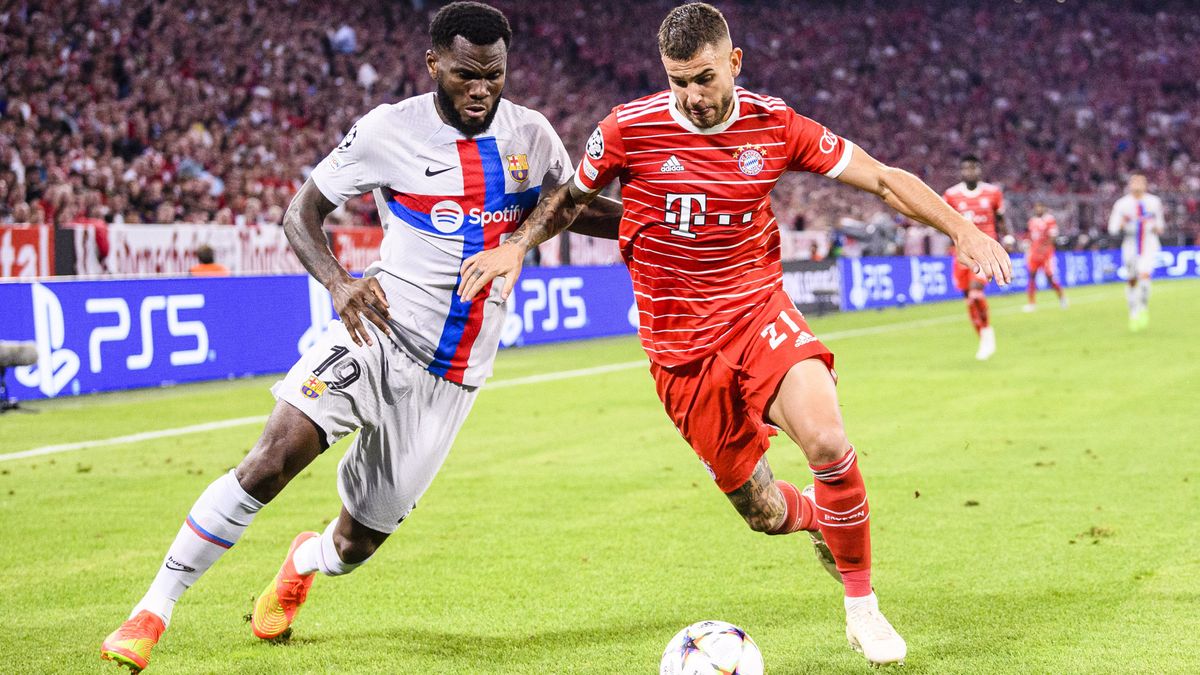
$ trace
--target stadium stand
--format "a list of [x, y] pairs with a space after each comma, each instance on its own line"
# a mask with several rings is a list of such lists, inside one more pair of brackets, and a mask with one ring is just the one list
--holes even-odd
[[[372, 107], [430, 89], [422, 57], [432, 2], [261, 0], [238, 4], [201, 0], [184, 4], [139, 0], [7, 3], [0, 16], [0, 222], [156, 222], [277, 223], [291, 195], [310, 169], [358, 117]], [[796, 109], [860, 143], [881, 159], [912, 170], [937, 187], [956, 183], [956, 156], [967, 149], [983, 156], [988, 180], [1003, 184], [1020, 207], [1023, 195], [1112, 203], [1130, 170], [1143, 171], [1171, 206], [1171, 237], [1190, 243], [1200, 236], [1200, 91], [1200, 16], [1187, 1], [1113, 2], [1101, 13], [1094, 3], [965, 3], [951, 2], [799, 3], [758, 1], [721, 3], [747, 56], [742, 85], [786, 98]], [[511, 18], [516, 34], [507, 89], [513, 99], [545, 112], [574, 154], [610, 106], [665, 86], [652, 33], [670, 1], [614, 5], [575, 0], [496, 1]], [[776, 212], [784, 226], [828, 228], [845, 218], [867, 222], [881, 210], [870, 199], [810, 176], [788, 176], [776, 194]], [[369, 223], [375, 206], [367, 199], [352, 204], [342, 223]], [[1079, 235], [1103, 225], [1081, 210], [1063, 223]]]

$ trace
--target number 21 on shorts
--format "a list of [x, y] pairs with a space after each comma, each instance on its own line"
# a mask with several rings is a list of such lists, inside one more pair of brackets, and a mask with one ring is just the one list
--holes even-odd
[[767, 339], [772, 350], [774, 350], [784, 341], [789, 338], [789, 333], [780, 330], [779, 323], [783, 324], [795, 334], [799, 335], [801, 340], [805, 337], [812, 337], [808, 332], [802, 331], [799, 325], [788, 315], [787, 310], [782, 310], [775, 321], [765, 326], [760, 335]]

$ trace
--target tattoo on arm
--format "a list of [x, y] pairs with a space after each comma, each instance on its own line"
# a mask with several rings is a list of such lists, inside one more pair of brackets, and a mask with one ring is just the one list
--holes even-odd
[[509, 236], [508, 242], [524, 246], [528, 251], [569, 228], [571, 224], [591, 200], [591, 196], [581, 192], [570, 182], [557, 188], [539, 202], [531, 214], [520, 227]]

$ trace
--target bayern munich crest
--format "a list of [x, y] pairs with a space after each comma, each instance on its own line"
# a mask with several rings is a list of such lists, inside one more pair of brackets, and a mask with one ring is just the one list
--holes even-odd
[[738, 163], [739, 170], [745, 175], [752, 176], [758, 175], [765, 167], [765, 160], [766, 150], [761, 146], [756, 146], [748, 144], [737, 149], [733, 154]]

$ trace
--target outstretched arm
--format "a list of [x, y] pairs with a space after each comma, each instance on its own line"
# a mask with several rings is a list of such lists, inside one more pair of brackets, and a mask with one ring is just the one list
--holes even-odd
[[570, 232], [596, 238], [615, 240], [619, 238], [619, 226], [623, 211], [622, 202], [598, 195], [574, 221], [569, 228]]
[[500, 245], [492, 249], [483, 251], [466, 260], [461, 269], [460, 297], [465, 300], [471, 300], [495, 278], [504, 277], [505, 283], [501, 296], [502, 300], [507, 300], [520, 273], [525, 255], [531, 249], [567, 229], [592, 200], [596, 194], [583, 192], [572, 181], [555, 189], [543, 197], [529, 217]]
[[373, 345], [372, 340], [362, 321], [364, 316], [387, 334], [388, 303], [384, 291], [375, 278], [354, 279], [339, 263], [329, 248], [323, 228], [324, 219], [337, 207], [322, 194], [310, 177], [293, 198], [283, 218], [285, 233], [294, 252], [310, 274], [330, 291], [335, 309], [356, 344]]
[[952, 208], [921, 180], [909, 172], [880, 163], [860, 148], [855, 147], [850, 163], [836, 180], [877, 195], [888, 205], [908, 217], [931, 226], [948, 235], [954, 242], [958, 259], [986, 278], [995, 278], [1002, 286], [1011, 282], [1012, 272], [1011, 261], [1007, 253], [998, 242], [984, 234]]

